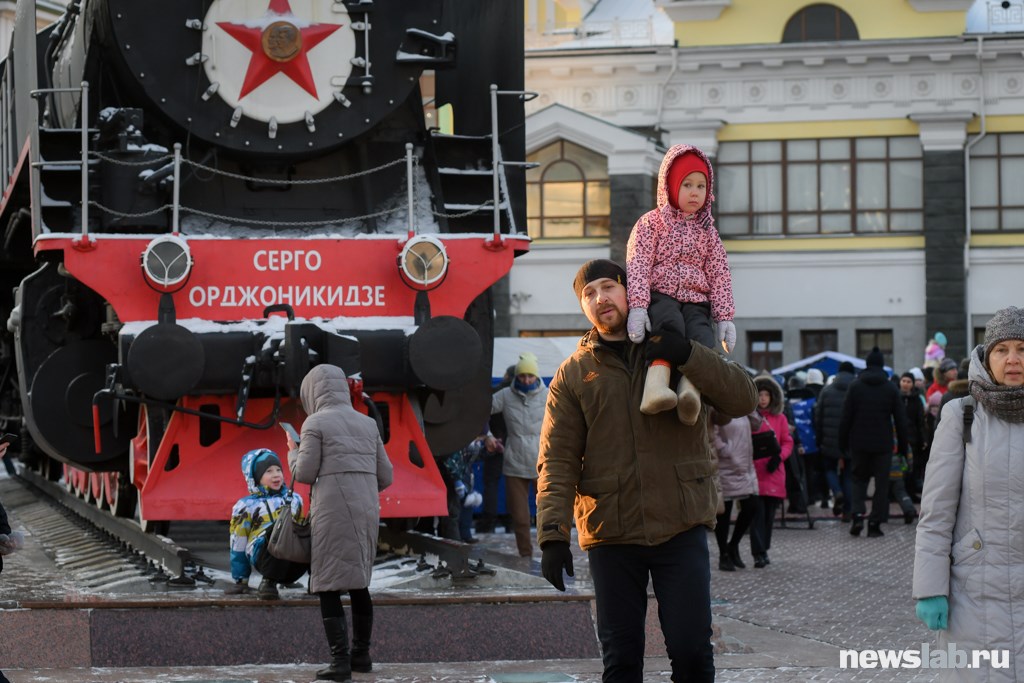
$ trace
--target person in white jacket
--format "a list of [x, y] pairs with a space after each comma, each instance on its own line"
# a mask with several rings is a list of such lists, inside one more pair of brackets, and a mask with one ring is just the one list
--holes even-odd
[[[999, 311], [986, 326], [984, 342], [970, 354], [970, 396], [949, 402], [943, 409], [942, 418], [932, 444], [921, 507], [921, 517], [917, 531], [913, 586], [917, 615], [930, 629], [938, 631], [938, 648], [964, 651], [973, 668], [947, 668], [941, 681], [983, 681], [987, 683], [1024, 680], [1024, 542], [1024, 308], [1009, 307]], [[973, 661], [972, 651], [993, 651], [995, 661]]]

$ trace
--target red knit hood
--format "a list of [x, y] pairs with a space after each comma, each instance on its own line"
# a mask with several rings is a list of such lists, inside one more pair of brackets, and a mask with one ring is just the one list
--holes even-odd
[[712, 204], [714, 200], [713, 188], [714, 176], [713, 168], [707, 156], [699, 148], [686, 144], [678, 144], [672, 146], [665, 155], [659, 171], [657, 193], [657, 207], [664, 213], [671, 212], [677, 218], [681, 218], [683, 214], [679, 209], [675, 208], [669, 200], [668, 175], [673, 162], [679, 157], [690, 151], [703, 160], [706, 165], [709, 173], [707, 180], [707, 196], [704, 206], [694, 214], [693, 219], [703, 225], [710, 216]]

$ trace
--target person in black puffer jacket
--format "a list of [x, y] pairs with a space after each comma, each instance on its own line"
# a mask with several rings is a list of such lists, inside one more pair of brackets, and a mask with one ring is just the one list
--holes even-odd
[[875, 346], [866, 358], [866, 368], [850, 386], [844, 403], [839, 435], [840, 448], [850, 454], [852, 467], [853, 521], [850, 531], [851, 535], [859, 535], [862, 530], [868, 482], [873, 477], [875, 481], [875, 489], [868, 526], [868, 537], [883, 536], [880, 525], [888, 519], [888, 482], [893, 452], [893, 427], [895, 426], [898, 453], [907, 454], [906, 415], [898, 389], [889, 379], [883, 367], [883, 355]]
[[844, 360], [839, 366], [838, 371], [831, 383], [822, 390], [815, 405], [814, 422], [826, 478], [834, 499], [833, 515], [839, 516], [841, 513], [843, 522], [850, 522], [852, 495], [848, 454], [839, 447], [839, 428], [841, 421], [843, 404], [849, 387], [855, 378], [853, 364]]

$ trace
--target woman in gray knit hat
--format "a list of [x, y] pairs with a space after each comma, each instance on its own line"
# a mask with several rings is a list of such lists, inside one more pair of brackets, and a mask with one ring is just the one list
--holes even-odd
[[921, 505], [921, 516], [917, 533], [913, 588], [917, 615], [930, 629], [938, 631], [939, 648], [953, 647], [966, 652], [983, 649], [994, 654], [994, 661], [970, 661], [976, 668], [944, 669], [942, 681], [1024, 681], [1024, 629], [1018, 627], [1024, 607], [1024, 458], [1024, 308], [1009, 307], [998, 311], [986, 327], [984, 343], [976, 347], [970, 357], [969, 384], [970, 396], [949, 402], [942, 410], [942, 419], [934, 436]]

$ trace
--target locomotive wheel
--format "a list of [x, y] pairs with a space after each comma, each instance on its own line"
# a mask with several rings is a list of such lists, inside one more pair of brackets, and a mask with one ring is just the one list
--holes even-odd
[[90, 481], [90, 493], [92, 501], [99, 510], [108, 510], [108, 504], [106, 498], [106, 488], [105, 473], [93, 473], [89, 475]]
[[75, 493], [75, 472], [69, 465], [65, 464], [62, 466], [64, 485], [65, 489], [70, 493]]
[[105, 472], [100, 475], [103, 481], [103, 491], [104, 509], [112, 509], [116, 501], [116, 494], [115, 494], [118, 478], [118, 474], [114, 472]]
[[76, 485], [76, 493], [79, 499], [80, 499], [87, 503], [92, 503], [92, 495], [89, 477], [91, 476], [86, 473], [80, 472], [77, 474]]
[[137, 490], [134, 485], [123, 476], [116, 473], [112, 473], [110, 482], [112, 486], [108, 487], [108, 498], [112, 497], [110, 503], [110, 507], [116, 517], [131, 518], [134, 514], [137, 504]]
[[88, 475], [80, 470], [72, 469], [73, 491], [78, 498], [84, 500], [88, 500]]
[[141, 505], [136, 506], [135, 516], [140, 528], [146, 533], [151, 533], [161, 535], [168, 535], [170, 522], [166, 520], [149, 520], [143, 517], [141, 511]]

